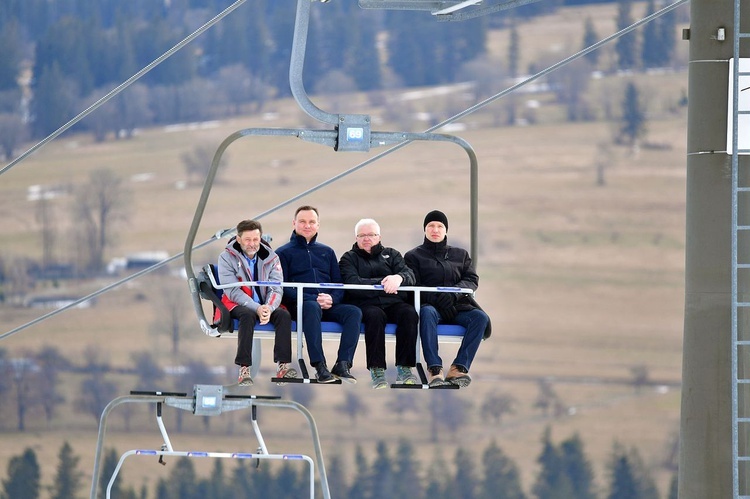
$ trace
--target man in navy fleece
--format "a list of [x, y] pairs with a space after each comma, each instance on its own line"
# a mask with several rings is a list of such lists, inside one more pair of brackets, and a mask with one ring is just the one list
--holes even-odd
[[[349, 383], [356, 383], [356, 379], [350, 372], [360, 333], [361, 311], [357, 306], [342, 303], [344, 294], [343, 289], [327, 288], [304, 288], [302, 312], [303, 316], [302, 325], [311, 365], [316, 369], [316, 377], [319, 383], [329, 383], [337, 378]], [[302, 206], [296, 209], [290, 241], [276, 250], [281, 262], [285, 281], [292, 282], [323, 283], [342, 283], [337, 257], [333, 249], [317, 241], [319, 222], [318, 210], [311, 206]], [[343, 329], [339, 346], [337, 360], [329, 373], [322, 346], [321, 321], [332, 321], [340, 323]], [[297, 309], [297, 297], [296, 288], [288, 288], [284, 289], [283, 303], [295, 317]]]

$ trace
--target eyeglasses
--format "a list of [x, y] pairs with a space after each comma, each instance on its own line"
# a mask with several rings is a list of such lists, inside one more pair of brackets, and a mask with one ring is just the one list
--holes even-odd
[[360, 239], [368, 238], [373, 239], [379, 236], [379, 234], [373, 233], [368, 233], [366, 234], [357, 234], [356, 237]]

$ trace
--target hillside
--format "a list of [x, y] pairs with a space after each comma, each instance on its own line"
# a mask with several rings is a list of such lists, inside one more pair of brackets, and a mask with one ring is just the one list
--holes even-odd
[[[475, 381], [470, 388], [450, 395], [470, 409], [470, 421], [457, 436], [444, 431], [434, 443], [429, 429], [430, 391], [408, 390], [420, 410], [400, 418], [387, 407], [402, 392], [370, 390], [361, 343], [352, 373], [361, 380], [356, 386], [300, 388], [315, 391], [309, 406], [320, 430], [324, 452], [341, 454], [351, 465], [357, 444], [372, 454], [379, 439], [394, 447], [399, 438], [410, 438], [422, 463], [439, 452], [449, 464], [458, 445], [480, 453], [492, 438], [521, 467], [524, 489], [533, 485], [542, 434], [550, 426], [554, 442], [579, 433], [601, 486], [606, 486], [606, 462], [615, 440], [638, 449], [664, 492], [672, 472], [661, 467], [679, 423], [683, 302], [685, 190], [685, 110], [676, 105], [673, 89], [686, 87], [685, 72], [639, 77], [651, 106], [647, 143], [655, 146], [630, 151], [612, 144], [613, 124], [601, 121], [571, 124], [554, 120], [561, 112], [547, 93], [523, 97], [540, 102], [541, 121], [533, 126], [491, 127], [490, 111], [468, 116], [456, 133], [473, 145], [480, 164], [478, 269], [481, 279], [478, 300], [493, 318], [494, 336], [482, 345], [472, 371]], [[277, 247], [289, 236], [294, 208], [301, 203], [317, 206], [321, 213], [321, 239], [340, 253], [351, 247], [355, 221], [368, 216], [380, 221], [384, 243], [404, 252], [422, 241], [421, 222], [426, 212], [437, 207], [449, 215], [451, 244], [469, 245], [469, 181], [467, 156], [457, 147], [444, 144], [413, 144], [299, 200], [287, 201], [370, 157], [340, 153], [290, 138], [243, 138], [228, 148], [228, 166], [210, 196], [197, 241], [207, 240], [218, 230], [284, 205], [261, 219]], [[229, 134], [247, 127], [295, 127], [307, 122], [292, 102], [274, 102], [264, 113], [200, 126], [142, 130], [131, 140], [94, 143], [86, 136], [69, 135], [52, 143], [0, 179], [0, 245], [4, 258], [41, 255], [33, 202], [26, 200], [29, 185], [83, 184], [92, 170], [109, 167], [126, 180], [134, 195], [128, 220], [120, 226], [108, 258], [139, 251], [181, 252], [202, 186], [182, 184], [186, 180], [180, 156], [197, 144], [216, 146]], [[151, 351], [164, 366], [178, 365], [193, 357], [231, 369], [234, 344], [202, 336], [194, 320], [184, 278], [162, 276], [139, 279], [101, 296], [92, 308], [70, 310], [0, 342], [13, 357], [50, 345], [82, 365], [91, 346], [115, 368], [130, 368], [132, 352]], [[14, 432], [15, 414], [1, 404], [0, 478], [5, 475], [8, 459], [30, 445], [41, 457], [45, 482], [51, 480], [62, 440], [71, 440], [86, 480], [90, 480], [97, 427], [95, 419], [74, 410], [82, 377], [69, 374], [65, 387], [67, 402], [49, 428], [39, 413], [30, 415], [25, 432]], [[213, 419], [208, 433], [197, 418], [185, 418], [186, 432], [172, 435], [176, 447], [206, 450], [255, 450], [256, 445], [245, 415], [236, 413]], [[184, 289], [188, 330], [175, 357], [165, 336], [154, 332], [158, 301], [165, 289]], [[303, 420], [262, 411], [261, 427], [270, 450], [311, 453]], [[137, 409], [128, 432], [120, 418], [112, 421], [107, 444], [122, 452], [131, 448], [157, 448], [162, 443], [151, 412]], [[134, 457], [122, 471], [130, 484], [153, 483], [171, 470]], [[516, 411], [495, 424], [479, 411], [488, 394], [511, 394], [517, 401]], [[76, 254], [75, 240], [65, 236], [73, 227], [64, 197], [55, 200], [61, 234], [59, 255]], [[39, 310], [0, 306], [1, 334], [42, 314]], [[542, 380], [552, 386], [565, 410], [555, 418], [534, 407]], [[360, 396], [368, 411], [360, 421], [350, 421], [340, 408], [347, 392]], [[598, 12], [603, 26], [613, 19], [614, 5], [563, 9], [561, 16], [581, 18], [583, 12]], [[611, 77], [591, 87], [590, 99], [602, 106], [608, 90], [620, 88], [626, 79]], [[194, 266], [214, 260], [223, 243], [214, 243], [194, 255]], [[382, 116], [364, 97], [351, 96], [352, 111]], [[109, 375], [123, 395], [133, 388], [133, 377]], [[69, 291], [90, 292], [115, 280], [105, 277]], [[428, 108], [459, 105], [447, 98], [419, 101]], [[529, 39], [545, 26], [563, 26], [546, 18], [529, 27]], [[568, 46], [577, 44], [576, 29], [554, 38]], [[632, 385], [636, 374], [645, 371], [649, 382], [638, 390]], [[270, 377], [270, 344], [264, 344], [264, 371]], [[605, 163], [605, 185], [597, 185], [597, 165]], [[382, 118], [376, 129], [398, 129], [399, 125]], [[39, 293], [65, 291], [66, 283], [57, 283]], [[258, 393], [275, 393], [276, 387], [257, 383]], [[536, 41], [539, 54], [556, 43]], [[327, 356], [335, 356], [336, 344], [326, 343]], [[164, 416], [170, 429], [174, 426], [174, 412]], [[455, 346], [441, 350], [447, 363]], [[154, 388], [171, 389], [171, 379]], [[233, 369], [220, 380], [232, 381]]]

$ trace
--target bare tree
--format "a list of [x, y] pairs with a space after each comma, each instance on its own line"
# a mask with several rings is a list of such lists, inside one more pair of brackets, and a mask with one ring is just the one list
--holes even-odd
[[57, 235], [57, 229], [55, 211], [50, 200], [48, 195], [44, 192], [42, 192], [37, 202], [36, 211], [36, 220], [39, 225], [42, 248], [42, 267], [46, 268], [56, 261], [53, 252], [56, 245]]
[[533, 406], [540, 409], [544, 416], [549, 416], [551, 409], [553, 414], [557, 413], [562, 405], [559, 397], [554, 388], [549, 380], [541, 378], [538, 383], [539, 392]]
[[3, 348], [0, 348], [0, 409], [9, 402], [9, 398], [5, 395], [12, 389], [12, 367], [9, 361], [7, 350]]
[[639, 392], [649, 381], [649, 371], [648, 367], [644, 364], [639, 364], [631, 367], [630, 371], [632, 378], [632, 383], [636, 391]]
[[454, 390], [447, 390], [435, 390], [429, 400], [429, 406], [431, 441], [436, 442], [438, 441], [439, 430], [441, 426], [448, 430], [455, 437], [456, 431], [460, 426], [466, 423], [469, 418], [469, 411], [471, 408], [471, 403], [467, 400], [463, 400], [459, 399]]
[[[109, 102], [102, 105], [86, 118], [83, 123], [93, 135], [95, 142], [101, 142], [105, 141], [109, 132], [116, 129], [119, 118], [119, 114], [116, 106], [113, 102]], [[99, 100], [111, 90], [104, 87], [93, 91], [83, 102], [83, 106], [87, 108]]]
[[[191, 151], [182, 154], [181, 159], [189, 182], [199, 184], [204, 182], [210, 169], [215, 155], [216, 149], [212, 146], [205, 144], [198, 144]], [[215, 180], [219, 178], [224, 172], [228, 163], [228, 154], [223, 154], [217, 167]]]
[[[468, 62], [461, 67], [460, 74], [462, 79], [473, 82], [473, 89], [474, 93], [473, 100], [478, 101], [486, 98], [497, 92], [498, 83], [504, 81], [508, 71], [504, 69], [503, 65], [501, 61], [492, 61], [484, 57], [481, 57]], [[500, 126], [502, 119], [503, 106], [492, 106], [490, 109], [492, 113], [493, 123], [494, 126]], [[514, 116], [515, 108], [511, 109], [506, 108], [507, 111]], [[510, 121], [515, 119], [509, 116], [506, 122]], [[510, 98], [516, 94], [510, 94], [505, 97]], [[508, 106], [515, 106], [514, 102]]]
[[106, 406], [115, 396], [117, 391], [116, 383], [104, 379], [109, 369], [109, 362], [103, 355], [99, 349], [90, 345], [84, 352], [85, 370], [87, 377], [81, 382], [81, 386], [79, 391], [80, 395], [76, 401], [76, 406], [78, 411], [90, 415], [98, 422], [103, 411]]
[[176, 283], [165, 282], [161, 280], [165, 284], [156, 286], [157, 291], [157, 295], [152, 302], [155, 310], [155, 319], [151, 326], [152, 330], [157, 334], [165, 335], [170, 339], [172, 355], [178, 355], [180, 344], [181, 339], [188, 327], [187, 317], [190, 305], [189, 296], [183, 286], [177, 286]]
[[222, 67], [219, 71], [217, 81], [218, 88], [223, 92], [226, 97], [227, 103], [230, 107], [230, 114], [241, 114], [243, 104], [249, 104], [251, 114], [260, 111], [272, 94], [272, 88], [261, 80], [250, 73], [245, 66], [239, 64]]
[[565, 106], [567, 121], [574, 122], [592, 120], [594, 117], [592, 113], [590, 104], [585, 98], [589, 84], [592, 69], [589, 63], [584, 59], [579, 59], [549, 74], [547, 78], [555, 93], [558, 101]]
[[396, 413], [399, 421], [403, 420], [403, 415], [408, 412], [412, 412], [419, 413], [419, 408], [417, 403], [417, 399], [409, 390], [405, 390], [395, 390], [395, 397], [392, 397], [386, 404], [390, 411]]
[[117, 106], [118, 120], [115, 124], [114, 132], [116, 138], [132, 138], [134, 132], [137, 127], [147, 125], [153, 122], [154, 114], [149, 105], [149, 89], [145, 84], [137, 83], [127, 89], [127, 91], [118, 95], [115, 100]]
[[42, 373], [43, 382], [39, 383], [38, 390], [40, 399], [40, 403], [44, 410], [48, 426], [54, 418], [57, 406], [65, 402], [65, 398], [60, 393], [58, 389], [60, 370], [69, 364], [67, 360], [62, 356], [57, 348], [48, 346], [43, 348], [34, 355], [34, 357]]
[[14, 152], [21, 143], [28, 139], [29, 135], [28, 127], [23, 121], [20, 115], [13, 113], [0, 113], [0, 150], [4, 155], [6, 159], [10, 160], [14, 158]]
[[26, 295], [30, 292], [33, 287], [33, 280], [29, 274], [30, 261], [26, 258], [20, 257], [13, 257], [9, 259], [3, 259], [6, 284], [5, 288], [6, 298], [7, 302], [19, 304], [22, 303]]
[[596, 186], [602, 186], [606, 185], [605, 173], [607, 168], [611, 167], [616, 162], [616, 158], [612, 152], [610, 144], [603, 142], [597, 143], [597, 151], [594, 160], [596, 171]]
[[136, 383], [136, 389], [143, 390], [154, 388], [154, 382], [161, 381], [164, 377], [164, 371], [161, 366], [157, 363], [152, 353], [147, 351], [133, 352], [130, 356], [135, 368], [138, 379]]
[[112, 243], [112, 235], [118, 223], [127, 219], [129, 214], [131, 192], [124, 184], [122, 179], [109, 169], [99, 169], [91, 173], [88, 184], [80, 186], [74, 190], [73, 211], [74, 220], [79, 231], [79, 239], [83, 245], [82, 249], [85, 268], [91, 271], [100, 271], [104, 266], [104, 251]]
[[17, 358], [9, 359], [16, 398], [17, 422], [17, 430], [22, 433], [26, 428], [26, 414], [39, 400], [39, 399], [34, 389], [40, 384], [39, 373], [39, 368], [35, 361], [28, 357], [21, 357]]
[[361, 397], [352, 391], [346, 391], [344, 401], [336, 407], [351, 419], [353, 425], [356, 426], [357, 419], [358, 415], [366, 413], [367, 406], [364, 403]]
[[491, 394], [486, 398], [481, 407], [481, 412], [491, 417], [496, 424], [500, 424], [501, 420], [505, 414], [511, 414], [515, 413], [515, 408], [517, 404], [516, 398], [508, 394], [499, 393], [495, 394]]
[[335, 111], [345, 107], [344, 103], [347, 99], [346, 94], [356, 92], [357, 86], [353, 78], [340, 70], [332, 70], [322, 76], [315, 86], [315, 93], [326, 96], [330, 104], [331, 111]]

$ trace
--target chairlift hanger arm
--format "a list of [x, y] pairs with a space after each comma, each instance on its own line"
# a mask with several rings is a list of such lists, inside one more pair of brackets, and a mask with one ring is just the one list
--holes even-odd
[[[239, 138], [250, 136], [290, 136], [317, 143], [335, 141], [338, 132], [327, 130], [285, 129], [269, 128], [250, 128], [234, 132], [221, 143], [214, 156], [184, 245], [184, 266], [195, 310], [202, 330], [208, 333], [211, 328], [203, 310], [200, 293], [200, 283], [193, 268], [192, 259], [193, 246], [222, 156], [228, 147]], [[446, 134], [398, 132], [373, 132], [372, 140], [378, 141], [375, 145], [403, 144], [418, 140], [450, 142], [461, 146], [469, 157], [470, 162], [471, 236], [470, 254], [476, 265], [477, 260], [478, 206], [478, 165], [476, 153], [467, 141], [458, 137]], [[233, 230], [218, 231], [214, 236], [215, 239], [231, 234]], [[381, 156], [377, 156], [360, 165], [363, 167]]]

